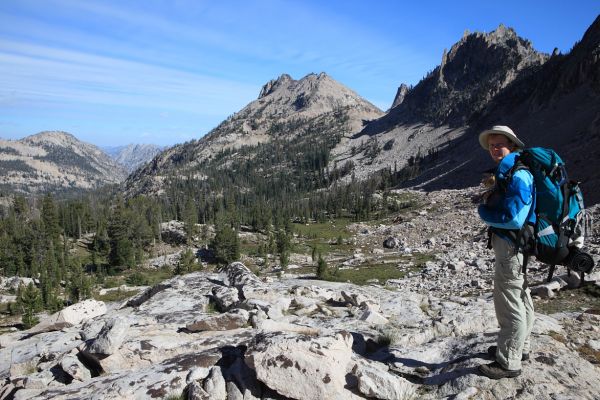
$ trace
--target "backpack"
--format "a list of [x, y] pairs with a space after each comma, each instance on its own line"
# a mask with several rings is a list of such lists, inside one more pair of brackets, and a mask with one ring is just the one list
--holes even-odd
[[550, 149], [535, 147], [522, 150], [509, 174], [509, 179], [518, 169], [528, 169], [533, 176], [535, 188], [535, 207], [536, 221], [533, 228], [526, 226], [517, 234], [517, 246], [521, 247], [525, 255], [533, 255], [540, 261], [550, 265], [548, 281], [551, 280], [556, 265], [565, 265], [569, 271], [573, 270], [582, 273], [580, 283], [584, 281], [583, 274], [591, 272], [594, 266], [594, 260], [590, 255], [582, 251], [585, 235], [591, 234], [592, 222], [592, 216], [584, 208], [583, 195], [577, 182], [569, 180], [564, 163], [557, 153]]

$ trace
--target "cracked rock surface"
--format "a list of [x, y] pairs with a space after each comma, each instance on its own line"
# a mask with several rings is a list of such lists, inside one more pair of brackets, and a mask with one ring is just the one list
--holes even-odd
[[[284, 273], [281, 279], [257, 277], [241, 263], [234, 263], [217, 273], [197, 272], [169, 279], [121, 304], [105, 304], [106, 312], [53, 330], [14, 332], [0, 335], [0, 399], [24, 398], [39, 399], [147, 399], [179, 395], [197, 399], [441, 399], [523, 399], [600, 399], [600, 328], [600, 309], [582, 303], [580, 309], [547, 313], [537, 312], [532, 337], [532, 351], [520, 377], [495, 381], [477, 374], [477, 366], [488, 362], [487, 347], [494, 344], [498, 328], [491, 299], [492, 254], [485, 247], [485, 235], [465, 191], [444, 191], [421, 195], [426, 201], [425, 208], [394, 224], [377, 226], [353, 226], [356, 244], [368, 258], [381, 256], [365, 249], [383, 248], [383, 242], [390, 237], [398, 239], [384, 253], [421, 249], [435, 255], [421, 269], [403, 278], [361, 286], [350, 283], [322, 281]], [[567, 284], [553, 283], [554, 298], [538, 298], [535, 305], [557, 304], [577, 292], [569, 287], [565, 270], [558, 269], [555, 276]], [[543, 286], [547, 268], [533, 261], [530, 282]], [[599, 242], [595, 234], [588, 242], [589, 252], [597, 258]], [[588, 287], [597, 287], [599, 272], [584, 276]]]

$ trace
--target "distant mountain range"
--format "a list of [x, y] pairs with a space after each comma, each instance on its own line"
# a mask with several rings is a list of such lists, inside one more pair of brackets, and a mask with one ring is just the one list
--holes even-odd
[[19, 192], [29, 194], [63, 191], [95, 189], [107, 184], [116, 184], [122, 182], [127, 176], [125, 169], [114, 161], [96, 146], [82, 142], [66, 132], [50, 131], [40, 133], [18, 140], [0, 140], [0, 190], [4, 192]]
[[[429, 189], [472, 186], [479, 182], [481, 172], [492, 166], [488, 155], [478, 146], [477, 135], [483, 128], [496, 124], [509, 124], [528, 145], [553, 147], [565, 158], [571, 175], [582, 181], [589, 200], [600, 201], [599, 181], [600, 123], [600, 18], [597, 18], [570, 53], [563, 55], [556, 51], [551, 55], [537, 52], [528, 40], [519, 37], [513, 29], [500, 25], [494, 32], [466, 34], [443, 55], [440, 64], [415, 86], [400, 85], [392, 108], [385, 114], [353, 92], [325, 74], [311, 74], [297, 81], [285, 74], [263, 86], [259, 97], [201, 139], [171, 148], [131, 176], [125, 183], [128, 193], [160, 193], [171, 177], [182, 174], [194, 179], [208, 179], [208, 161], [217, 152], [236, 148], [219, 159], [220, 168], [240, 169], [243, 161], [240, 156], [254, 158], [262, 144], [283, 138], [310, 143], [314, 138], [312, 127], [317, 120], [322, 120], [321, 135], [335, 136], [334, 142], [328, 149], [328, 171], [344, 166], [342, 181], [367, 179], [383, 169], [396, 171], [410, 165], [413, 171], [410, 180], [404, 184]], [[294, 168], [293, 163], [281, 163], [280, 168]], [[338, 127], [334, 126], [336, 119], [348, 122]]]
[[[133, 172], [123, 185], [127, 195], [146, 194], [158, 195], [184, 182], [191, 188], [195, 182], [204, 184], [206, 193], [212, 193], [210, 186], [218, 183], [220, 189], [243, 193], [254, 190], [252, 186], [262, 185], [262, 196], [269, 196], [267, 188], [278, 179], [289, 186], [289, 190], [321, 190], [336, 184], [369, 179], [384, 170], [397, 175], [410, 166], [411, 171], [403, 185], [432, 189], [474, 186], [479, 182], [481, 172], [492, 166], [488, 155], [478, 146], [477, 135], [482, 129], [497, 124], [509, 125], [529, 146], [554, 147], [566, 161], [571, 176], [581, 181], [589, 204], [600, 201], [600, 85], [600, 17], [598, 17], [568, 54], [544, 54], [536, 51], [528, 40], [521, 38], [513, 29], [500, 25], [494, 32], [466, 34], [447, 51], [442, 54], [441, 63], [412, 88], [401, 83], [390, 110], [383, 112], [356, 93], [324, 73], [308, 75], [296, 81], [286, 73], [264, 85], [257, 98], [200, 139], [177, 145], [159, 152], [155, 146], [134, 145], [106, 150]], [[0, 152], [3, 183], [25, 185], [30, 179], [41, 184], [49, 181], [62, 185], [78, 185], [78, 179], [47, 177], [36, 166], [42, 150], [22, 150], [4, 141]], [[112, 171], [109, 178], [98, 178], [95, 183], [120, 181], [124, 175]], [[52, 155], [53, 162], [62, 162], [62, 158]], [[89, 181], [81, 186], [94, 186]], [[244, 174], [244, 180], [235, 175]]]
[[148, 162], [163, 150], [165, 148], [152, 144], [127, 144], [129, 145], [122, 146], [102, 147], [102, 150], [105, 152], [119, 164], [125, 167], [128, 172], [131, 173], [140, 166]]

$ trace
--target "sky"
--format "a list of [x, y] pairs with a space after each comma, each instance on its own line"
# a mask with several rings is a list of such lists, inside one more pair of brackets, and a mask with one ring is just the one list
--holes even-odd
[[594, 0], [414, 1], [232, 0], [0, 0], [0, 139], [17, 139], [46, 130], [59, 130], [71, 133], [81, 140], [100, 146], [115, 146], [133, 143], [150, 143], [165, 146], [200, 138], [226, 118], [257, 98], [261, 88], [268, 81], [286, 73], [298, 80], [310, 73], [325, 72], [383, 110], [389, 109], [400, 83], [414, 85], [440, 63], [443, 51], [459, 40], [465, 32], [490, 32], [502, 24], [513, 28], [539, 51], [551, 53], [555, 47], [566, 54], [600, 13], [600, 1]]

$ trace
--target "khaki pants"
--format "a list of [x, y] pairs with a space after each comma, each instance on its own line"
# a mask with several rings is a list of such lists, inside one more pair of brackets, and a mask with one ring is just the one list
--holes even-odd
[[523, 254], [516, 254], [513, 243], [494, 234], [492, 238], [492, 244], [495, 254], [495, 269], [493, 297], [496, 315], [500, 328], [497, 340], [497, 349], [496, 360], [505, 368], [511, 370], [520, 370], [522, 353], [530, 353], [530, 336], [534, 319], [533, 305], [529, 289], [523, 289], [524, 277], [522, 271]]

